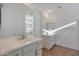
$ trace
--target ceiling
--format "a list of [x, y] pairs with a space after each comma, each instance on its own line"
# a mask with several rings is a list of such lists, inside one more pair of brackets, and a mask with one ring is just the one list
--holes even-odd
[[54, 3], [32, 3], [30, 4], [25, 4], [34, 9], [40, 10], [38, 11], [42, 12], [46, 12], [51, 9], [51, 10], [56, 9], [57, 9], [62, 6], [59, 6], [62, 4]]
[[27, 5], [32, 8], [35, 9], [39, 10], [41, 12], [46, 12], [51, 9], [52, 11], [61, 9], [62, 8], [73, 7], [71, 6], [76, 7], [78, 6], [79, 8], [79, 4], [77, 3], [71, 3], [73, 4], [69, 3], [28, 3], [25, 5]]
[[[47, 17], [47, 14], [49, 15], [48, 20], [47, 18], [45, 19], [45, 21], [47, 20], [47, 22], [50, 21], [51, 23], [51, 21], [60, 25], [69, 23], [75, 21], [73, 20], [77, 20], [77, 18], [79, 18], [78, 14], [79, 16], [79, 3], [28, 3], [26, 4], [25, 2], [25, 6], [26, 5], [35, 10], [41, 11], [40, 12], [44, 15], [46, 15], [46, 17]], [[51, 13], [49, 13], [49, 10], [51, 10]]]
[[[79, 4], [77, 3], [71, 3], [73, 4], [69, 3], [27, 3], [26, 5], [32, 8], [33, 9], [40, 11], [42, 14], [46, 14], [47, 13], [48, 15], [49, 11], [50, 10], [51, 10], [50, 15], [52, 16], [53, 13], [55, 15], [56, 13], [56, 15], [64, 13], [64, 14], [67, 13], [73, 13], [74, 12], [75, 13], [76, 10], [77, 12], [79, 8]], [[75, 10], [75, 11], [74, 11], [74, 10]]]

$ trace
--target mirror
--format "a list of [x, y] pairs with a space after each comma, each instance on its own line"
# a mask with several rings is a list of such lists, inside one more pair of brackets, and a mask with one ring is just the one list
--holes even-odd
[[53, 30], [55, 28], [55, 24], [53, 23], [47, 23], [44, 27], [44, 29], [49, 30]]
[[[0, 29], [0, 37], [6, 37], [6, 36], [16, 36], [17, 35], [18, 36], [18, 35], [25, 35], [27, 30], [26, 29], [29, 28], [30, 29], [30, 32], [33, 29], [33, 16], [32, 15], [30, 15], [30, 12], [32, 12], [32, 10], [28, 7], [27, 6], [21, 3], [11, 3], [11, 4], [10, 3], [3, 3], [3, 7], [1, 8], [1, 13], [3, 14], [1, 16], [2, 19], [0, 20], [0, 24], [1, 24], [1, 29]], [[28, 25], [25, 24], [27, 23]], [[29, 21], [27, 22], [27, 21]], [[30, 22], [28, 23], [28, 22]], [[29, 24], [31, 24], [29, 25]]]
[[43, 35], [46, 35], [51, 36], [55, 34], [56, 33], [51, 33], [51, 30], [52, 32], [55, 28], [55, 27], [54, 23], [48, 23], [44, 26], [43, 31]]

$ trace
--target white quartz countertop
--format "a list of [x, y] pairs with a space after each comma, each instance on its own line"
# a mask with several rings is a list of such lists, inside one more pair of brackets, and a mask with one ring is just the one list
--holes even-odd
[[39, 40], [41, 40], [41, 38], [35, 37], [32, 35], [31, 36], [27, 36], [26, 39], [22, 40], [20, 38], [22, 37], [20, 36], [8, 37], [0, 38], [0, 55], [4, 54], [12, 50], [13, 49], [19, 48], [19, 47], [30, 44], [30, 43], [35, 42]]

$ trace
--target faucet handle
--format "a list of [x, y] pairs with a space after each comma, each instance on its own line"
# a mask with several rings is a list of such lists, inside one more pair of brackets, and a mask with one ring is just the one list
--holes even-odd
[[22, 35], [22, 40], [26, 39], [26, 36], [24, 35]]

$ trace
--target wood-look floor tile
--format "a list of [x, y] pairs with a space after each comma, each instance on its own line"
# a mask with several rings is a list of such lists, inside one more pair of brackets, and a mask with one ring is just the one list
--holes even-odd
[[79, 56], [79, 51], [67, 48], [60, 46], [57, 45], [55, 46], [50, 50], [43, 48], [43, 56]]

